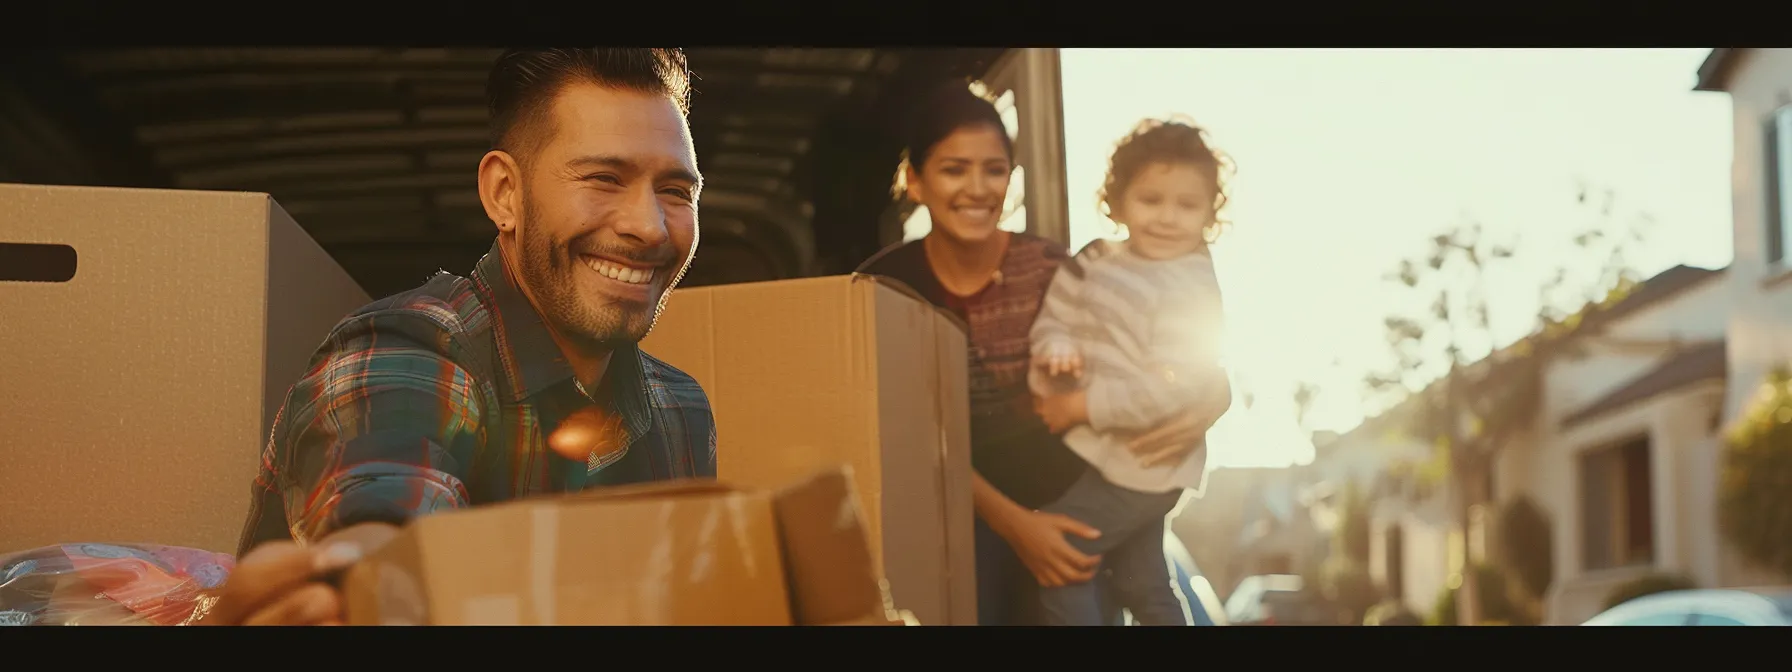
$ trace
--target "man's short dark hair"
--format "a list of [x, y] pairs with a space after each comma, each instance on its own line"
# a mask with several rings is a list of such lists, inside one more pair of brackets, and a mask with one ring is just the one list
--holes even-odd
[[507, 49], [495, 62], [488, 80], [489, 139], [492, 149], [510, 152], [521, 160], [545, 137], [552, 100], [568, 84], [585, 83], [667, 96], [674, 100], [682, 114], [688, 115], [691, 96], [690, 77], [685, 52], [676, 48], [579, 48], [575, 49]]

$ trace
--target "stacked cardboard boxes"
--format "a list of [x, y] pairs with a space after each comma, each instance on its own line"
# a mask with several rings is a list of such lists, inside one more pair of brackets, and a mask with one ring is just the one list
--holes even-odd
[[710, 481], [690, 481], [610, 488], [567, 496], [538, 498], [435, 515], [413, 521], [398, 537], [349, 571], [344, 582], [350, 625], [903, 625], [902, 615], [894, 609], [875, 570], [848, 469], [827, 470], [776, 490], [733, 487]]
[[[970, 624], [975, 620], [965, 335], [961, 325], [898, 286], [863, 275], [679, 290], [644, 349], [697, 377], [713, 402], [720, 434], [720, 481], [661, 484], [518, 502], [425, 518], [347, 577], [355, 622], [508, 623]], [[0, 185], [0, 259], [15, 260], [0, 272], [0, 540], [0, 554], [67, 542], [138, 542], [234, 552], [261, 448], [284, 395], [335, 322], [370, 299], [266, 194]]]
[[0, 554], [66, 542], [143, 542], [233, 553], [245, 518], [259, 453], [284, 395], [337, 320], [370, 300], [360, 287], [266, 194], [0, 184], [0, 334]]
[[855, 275], [686, 289], [675, 292], [642, 349], [693, 375], [705, 388], [716, 416], [719, 440], [718, 475], [724, 481], [768, 488], [832, 464], [850, 464], [862, 494], [875, 557], [897, 603], [912, 611], [922, 624], [974, 624], [976, 614], [972, 525], [966, 339], [963, 325], [895, 282]]

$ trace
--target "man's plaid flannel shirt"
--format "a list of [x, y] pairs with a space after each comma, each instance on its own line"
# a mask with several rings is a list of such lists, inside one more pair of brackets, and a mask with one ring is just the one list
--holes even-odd
[[[513, 283], [495, 244], [467, 279], [442, 272], [421, 287], [375, 302], [340, 321], [314, 356], [306, 374], [291, 388], [264, 450], [238, 555], [269, 540], [313, 541], [351, 524], [373, 521], [397, 523], [436, 511], [598, 486], [688, 477], [714, 477], [716, 465], [716, 433], [707, 397], [694, 378], [632, 347], [616, 350], [593, 397], [585, 396], [535, 310]], [[610, 439], [623, 448], [589, 461], [568, 460], [547, 449], [546, 436], [571, 413], [598, 403], [612, 420]]]

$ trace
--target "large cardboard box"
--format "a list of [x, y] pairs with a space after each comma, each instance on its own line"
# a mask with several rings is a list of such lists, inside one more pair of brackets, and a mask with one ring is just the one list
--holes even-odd
[[676, 290], [643, 349], [694, 376], [708, 393], [719, 429], [718, 477], [748, 486], [769, 487], [830, 464], [851, 464], [864, 503], [875, 556], [896, 600], [925, 624], [974, 624], [976, 616], [966, 340], [964, 326], [899, 284], [867, 274]]
[[339, 318], [370, 301], [364, 291], [266, 194], [0, 184], [0, 258], [14, 260], [0, 278], [0, 553], [66, 542], [140, 542], [233, 552], [248, 509], [250, 488], [273, 416], [313, 353]]
[[823, 471], [776, 491], [729, 486], [715, 481], [693, 480], [609, 488], [568, 495], [535, 498], [433, 515], [414, 520], [400, 535], [348, 571], [342, 580], [350, 625], [903, 625], [877, 575], [847, 469]]

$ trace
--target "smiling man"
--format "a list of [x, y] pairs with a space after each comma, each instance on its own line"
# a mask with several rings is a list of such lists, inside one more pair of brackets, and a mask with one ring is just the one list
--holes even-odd
[[322, 577], [387, 539], [407, 520], [433, 512], [604, 485], [715, 475], [715, 430], [707, 399], [694, 379], [637, 349], [697, 250], [699, 176], [687, 122], [690, 88], [685, 57], [676, 49], [509, 50], [496, 62], [489, 81], [492, 148], [477, 167], [479, 196], [498, 233], [493, 247], [466, 278], [442, 272], [419, 288], [380, 300], [348, 316], [335, 327], [285, 401], [266, 448], [239, 551], [242, 558], [207, 621], [213, 624], [328, 624], [341, 622], [341, 598]]

